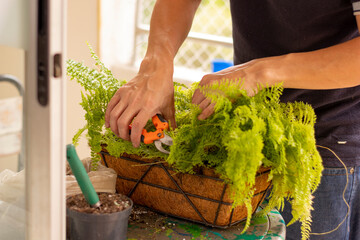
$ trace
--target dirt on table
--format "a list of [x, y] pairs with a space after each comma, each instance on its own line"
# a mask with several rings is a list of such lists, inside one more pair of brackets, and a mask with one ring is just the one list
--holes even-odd
[[113, 213], [122, 211], [128, 208], [131, 204], [129, 199], [125, 196], [121, 194], [115, 193], [98, 193], [99, 199], [101, 204], [100, 208], [94, 208], [89, 205], [85, 199], [83, 194], [79, 194], [71, 196], [67, 198], [66, 203], [67, 207], [72, 210], [85, 213], [102, 214]]
[[156, 227], [156, 224], [153, 223], [157, 223], [159, 218], [161, 218], [162, 215], [160, 215], [144, 207], [140, 206], [134, 205], [131, 213], [129, 219], [129, 223], [132, 224], [145, 224], [144, 227], [146, 224], [146, 227]]

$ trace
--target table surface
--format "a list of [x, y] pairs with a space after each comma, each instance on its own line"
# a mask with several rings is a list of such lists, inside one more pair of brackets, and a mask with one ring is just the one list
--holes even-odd
[[[131, 217], [128, 227], [128, 240], [148, 240], [152, 239], [161, 240], [244, 240], [261, 239], [284, 240], [286, 227], [283, 218], [277, 210], [272, 210], [265, 216], [253, 217], [251, 224], [245, 233], [241, 234], [245, 224], [245, 221], [226, 229], [221, 229], [213, 228], [183, 220], [162, 215], [152, 212], [144, 208], [135, 207], [134, 213]], [[261, 210], [263, 206], [260, 206], [257, 211]]]

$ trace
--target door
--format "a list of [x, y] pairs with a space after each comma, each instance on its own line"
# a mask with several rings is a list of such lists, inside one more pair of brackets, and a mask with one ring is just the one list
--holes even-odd
[[[20, 161], [24, 164], [24, 170], [20, 168], [11, 174], [0, 168], [0, 219], [7, 223], [7, 227], [0, 228], [0, 235], [2, 240], [13, 239], [23, 239], [50, 240], [65, 239], [65, 163], [66, 149], [64, 131], [65, 133], [65, 73], [64, 63], [65, 35], [65, 18], [66, 0], [2, 0], [0, 11], [0, 64], [0, 75], [12, 73], [13, 69], [11, 62], [14, 57], [18, 70], [14, 73], [20, 72], [24, 77], [25, 90], [23, 100], [23, 128], [21, 152], [23, 156]], [[0, 94], [4, 95], [9, 93], [4, 87], [0, 87]], [[10, 149], [2, 149], [4, 153]], [[4, 196], [3, 191], [7, 191]]]
[[24, 107], [25, 111], [25, 149], [26, 161], [25, 165], [26, 173], [26, 191], [27, 221], [28, 225], [26, 239], [47, 240], [65, 239], [65, 163], [66, 149], [64, 132], [65, 128], [65, 70], [64, 66], [65, 32], [65, 0], [32, 0], [30, 6], [29, 45], [26, 66], [25, 101]]

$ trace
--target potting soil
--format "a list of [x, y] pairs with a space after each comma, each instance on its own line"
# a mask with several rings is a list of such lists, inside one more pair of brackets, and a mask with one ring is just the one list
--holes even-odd
[[100, 208], [94, 208], [89, 205], [85, 199], [83, 194], [79, 194], [69, 197], [66, 202], [67, 203], [67, 207], [71, 209], [72, 210], [80, 212], [97, 214], [112, 213], [113, 213], [122, 211], [131, 206], [130, 202], [127, 197], [121, 194], [113, 193], [98, 193], [101, 205]]

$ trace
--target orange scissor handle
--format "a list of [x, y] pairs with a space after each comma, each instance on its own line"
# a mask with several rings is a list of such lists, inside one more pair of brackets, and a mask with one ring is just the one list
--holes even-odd
[[162, 116], [163, 115], [157, 114], [156, 115], [152, 117], [152, 121], [154, 125], [157, 128], [155, 129], [159, 129], [163, 131], [168, 129], [169, 128], [169, 124], [168, 123]]
[[156, 131], [153, 132], [149, 132], [145, 129], [143, 129], [142, 134], [141, 140], [146, 144], [150, 144], [154, 142], [153, 141], [160, 139], [164, 137], [164, 135], [163, 131], [168, 129], [169, 128], [169, 124], [168, 123], [160, 114], [156, 114], [156, 115], [152, 117], [152, 121], [155, 127], [156, 127]]
[[[150, 144], [154, 142], [153, 141], [160, 139], [164, 137], [164, 135], [163, 131], [168, 129], [169, 128], [169, 124], [168, 123], [160, 114], [156, 114], [156, 115], [152, 117], [152, 121], [155, 127], [156, 127], [156, 131], [153, 132], [149, 132], [145, 129], [142, 130], [141, 141], [146, 144]], [[129, 133], [131, 133], [131, 125], [129, 125]]]

